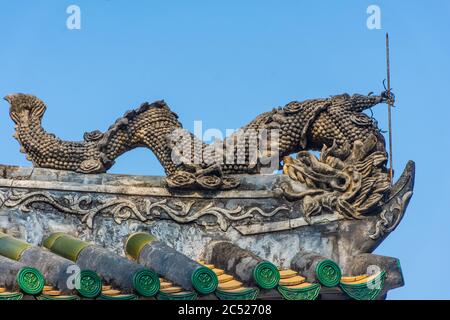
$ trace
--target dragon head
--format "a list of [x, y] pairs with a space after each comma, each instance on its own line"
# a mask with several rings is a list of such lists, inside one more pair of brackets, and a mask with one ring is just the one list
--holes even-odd
[[40, 121], [46, 109], [45, 103], [38, 98], [32, 95], [18, 93], [7, 96], [3, 98], [10, 103], [10, 116], [15, 123], [17, 124], [21, 122], [27, 122], [31, 120], [36, 120]]

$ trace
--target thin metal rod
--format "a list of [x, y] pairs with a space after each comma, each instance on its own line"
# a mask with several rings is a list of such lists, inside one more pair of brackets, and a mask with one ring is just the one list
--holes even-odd
[[[392, 139], [392, 118], [391, 114], [392, 104], [390, 99], [388, 99], [388, 109], [389, 143], [389, 161], [390, 165], [389, 170], [389, 174], [390, 178], [391, 186], [393, 185], [393, 146]], [[392, 96], [391, 95], [390, 66], [390, 55], [389, 40], [389, 36], [387, 32], [386, 34], [386, 53], [387, 75], [387, 85], [388, 97]]]

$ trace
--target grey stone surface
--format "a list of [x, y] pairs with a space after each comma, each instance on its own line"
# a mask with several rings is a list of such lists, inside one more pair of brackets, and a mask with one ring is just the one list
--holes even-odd
[[362, 274], [374, 272], [378, 272], [380, 270], [388, 270], [385, 281], [385, 294], [387, 288], [392, 289], [404, 286], [404, 280], [402, 272], [401, 265], [399, 259], [391, 257], [382, 256], [373, 254], [360, 254], [360, 255], [349, 257], [349, 261], [346, 265], [347, 270], [344, 271], [348, 274]]
[[53, 232], [62, 231], [123, 254], [124, 241], [130, 233], [138, 231], [150, 232], [163, 242], [194, 259], [203, 258], [204, 249], [210, 241], [221, 240], [230, 241], [281, 267], [289, 267], [291, 260], [300, 249], [315, 252], [338, 262], [345, 271], [351, 257], [364, 253], [371, 253], [400, 222], [412, 193], [414, 178], [414, 164], [410, 163], [397, 183], [391, 190], [387, 200], [381, 211], [358, 220], [345, 218], [336, 214], [324, 214], [305, 220], [299, 201], [289, 201], [283, 197], [280, 187], [280, 183], [289, 183], [293, 190], [306, 190], [302, 184], [292, 181], [285, 175], [263, 175], [241, 176], [241, 185], [236, 189], [224, 191], [175, 191], [165, 188], [162, 177], [147, 177], [104, 174], [87, 175], [47, 169], [0, 166], [0, 229], [34, 244], [40, 244], [43, 238]]
[[6, 288], [11, 291], [19, 291], [20, 289], [18, 285], [17, 278], [18, 274], [22, 268], [26, 267], [26, 265], [20, 262], [10, 259], [6, 257], [0, 256], [0, 287]]
[[176, 283], [186, 290], [194, 290], [191, 279], [195, 271], [202, 267], [202, 265], [177, 251], [160, 241], [153, 241], [153, 242], [146, 244], [141, 251], [138, 258], [138, 262], [153, 270], [160, 275], [172, 282]]
[[31, 247], [23, 252], [20, 258], [20, 262], [24, 263], [25, 265], [34, 267], [42, 273], [47, 283], [48, 284], [53, 286], [65, 294], [74, 294], [77, 292], [72, 288], [67, 287], [71, 283], [70, 278], [73, 273], [69, 272], [71, 266], [75, 267], [74, 271], [78, 268], [75, 264], [69, 260], [56, 255], [43, 248], [37, 247]]
[[253, 276], [253, 271], [257, 265], [259, 263], [263, 261], [261, 258], [249, 251], [245, 250], [234, 244], [227, 242], [216, 241], [209, 244], [209, 247], [206, 254], [212, 257], [207, 259], [216, 266], [224, 269], [236, 276], [238, 280], [252, 286], [256, 286]]
[[134, 293], [133, 277], [137, 272], [143, 269], [143, 266], [127, 259], [113, 254], [108, 250], [94, 246], [88, 246], [79, 253], [76, 261], [77, 265], [82, 269], [94, 270], [103, 280], [106, 283], [110, 285], [114, 288], [120, 288], [121, 291], [125, 293]]

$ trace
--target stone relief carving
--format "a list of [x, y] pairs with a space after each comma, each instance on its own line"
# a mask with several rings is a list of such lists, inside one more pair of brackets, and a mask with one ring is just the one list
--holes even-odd
[[[245, 208], [238, 205], [231, 209], [220, 207], [213, 202], [205, 204], [195, 200], [189, 200], [183, 201], [175, 199], [168, 199], [154, 200], [145, 199], [133, 200], [117, 197], [108, 198], [89, 195], [71, 194], [62, 194], [56, 195], [46, 191], [26, 192], [2, 190], [0, 194], [2, 205], [8, 208], [16, 208], [24, 212], [28, 212], [37, 205], [48, 205], [61, 212], [81, 216], [81, 221], [91, 228], [93, 227], [94, 218], [99, 214], [110, 215], [118, 225], [124, 220], [135, 219], [145, 222], [155, 219], [170, 219], [182, 224], [195, 222], [201, 225], [218, 226], [222, 231], [226, 231], [232, 223], [252, 218], [256, 215], [267, 218], [275, 216], [279, 212], [289, 212], [290, 208], [284, 205], [277, 206], [272, 210], [267, 212], [256, 206]], [[206, 222], [201, 219], [209, 215], [215, 220]]]
[[406, 210], [406, 207], [413, 193], [412, 191], [408, 191], [401, 197], [395, 198], [393, 203], [389, 206], [389, 210], [385, 209], [380, 213], [379, 218], [376, 223], [374, 233], [369, 235], [370, 239], [376, 240], [381, 237], [392, 232], [396, 228], [400, 222]]
[[319, 159], [315, 156], [305, 151], [298, 153], [296, 159], [285, 157], [284, 172], [293, 180], [307, 185], [308, 190], [297, 193], [293, 192], [287, 184], [283, 187], [285, 195], [288, 199], [301, 199], [304, 213], [306, 218], [328, 212], [336, 212], [349, 219], [360, 219], [364, 215], [375, 211], [383, 205], [385, 196], [390, 186], [390, 180], [385, 165], [388, 156], [385, 152], [376, 150], [377, 140], [375, 136], [371, 135], [364, 141], [356, 140], [351, 148], [347, 146], [338, 150], [335, 143], [331, 148], [324, 146]]
[[[166, 171], [165, 183], [157, 186], [165, 193], [147, 196], [144, 192], [138, 196], [112, 195], [101, 194], [100, 187], [92, 186], [94, 193], [76, 192], [70, 190], [42, 189], [28, 185], [0, 192], [0, 201], [3, 207], [17, 208], [25, 212], [47, 205], [60, 212], [78, 216], [91, 229], [96, 216], [100, 214], [112, 217], [116, 223], [131, 219], [147, 222], [157, 219], [169, 219], [181, 224], [191, 223], [218, 227], [225, 232], [231, 224], [248, 233], [268, 232], [314, 224], [320, 216], [320, 221], [348, 219], [379, 218], [374, 232], [370, 237], [374, 239], [390, 232], [398, 223], [408, 199], [396, 200], [386, 209], [388, 192], [392, 191], [390, 178], [386, 167], [387, 155], [384, 139], [375, 120], [362, 112], [382, 102], [393, 102], [393, 95], [388, 92], [378, 95], [352, 95], [344, 94], [322, 99], [313, 99], [300, 102], [295, 101], [261, 114], [239, 131], [250, 129], [269, 130], [267, 145], [277, 145], [284, 173], [291, 180], [275, 186], [269, 200], [264, 200], [265, 206], [249, 201], [223, 201], [215, 197], [215, 192], [230, 193], [228, 198], [240, 199], [238, 195], [226, 189], [239, 189], [244, 174], [261, 174], [261, 166], [249, 162], [251, 149], [255, 147], [248, 138], [240, 141], [238, 136], [229, 137], [240, 142], [231, 147], [224, 142], [224, 153], [242, 157], [245, 161], [239, 165], [220, 162], [223, 155], [214, 151], [218, 144], [207, 145], [182, 128], [177, 116], [164, 101], [142, 104], [139, 108], [127, 112], [105, 132], [97, 130], [85, 133], [83, 142], [64, 141], [45, 131], [41, 124], [47, 106], [35, 96], [22, 94], [11, 95], [5, 98], [11, 103], [10, 115], [16, 125], [16, 138], [35, 167], [74, 171], [80, 173], [102, 173], [109, 169], [120, 155], [136, 147], [146, 146], [153, 151]], [[177, 153], [173, 141], [168, 139], [175, 130], [180, 130], [193, 139], [183, 143], [194, 153], [187, 155]], [[201, 196], [195, 198], [171, 196], [173, 189], [186, 189]], [[174, 152], [182, 162], [174, 164]], [[319, 158], [309, 151], [321, 151]], [[204, 192], [214, 195], [203, 200]], [[270, 130], [276, 130], [280, 134], [272, 135]], [[300, 192], [294, 185], [303, 185]], [[285, 214], [296, 211], [295, 217]], [[297, 152], [295, 160], [289, 156]], [[199, 164], [194, 159], [202, 159]]]
[[[15, 124], [16, 133], [14, 135], [21, 145], [21, 150], [36, 167], [73, 171], [83, 173], [99, 173], [106, 172], [120, 155], [137, 147], [147, 147], [154, 153], [163, 166], [168, 177], [166, 181], [169, 188], [188, 188], [213, 190], [236, 188], [239, 184], [239, 178], [226, 176], [230, 174], [259, 174], [267, 165], [266, 161], [275, 158], [275, 169], [283, 158], [299, 151], [320, 150], [325, 147], [332, 148], [336, 154], [344, 152], [357, 141], [365, 141], [370, 137], [376, 137], [374, 149], [378, 152], [385, 152], [384, 139], [375, 121], [362, 112], [382, 102], [393, 102], [394, 96], [388, 91], [378, 95], [343, 94], [325, 98], [291, 102], [285, 105], [259, 115], [252, 121], [225, 140], [210, 144], [205, 144], [191, 133], [182, 128], [177, 116], [163, 100], [152, 103], [144, 103], [136, 109], [128, 111], [105, 132], [97, 130], [85, 133], [83, 142], [65, 141], [45, 131], [41, 124], [47, 106], [37, 97], [25, 94], [12, 94], [4, 98], [10, 103], [10, 115]], [[262, 143], [257, 143], [261, 132], [265, 133], [266, 138]], [[346, 204], [341, 204], [342, 211], [348, 213], [344, 208]], [[317, 201], [308, 204], [315, 207]]]

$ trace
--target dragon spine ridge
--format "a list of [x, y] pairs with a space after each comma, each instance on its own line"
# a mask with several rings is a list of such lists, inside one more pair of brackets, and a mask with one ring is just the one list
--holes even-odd
[[[13, 94], [4, 98], [11, 104], [10, 115], [16, 125], [15, 137], [21, 145], [21, 151], [27, 154], [27, 158], [37, 167], [74, 171], [84, 173], [98, 173], [105, 172], [114, 164], [114, 160], [122, 154], [137, 147], [146, 147], [152, 150], [164, 168], [167, 175], [172, 176], [180, 172], [201, 172], [215, 164], [210, 171], [220, 176], [224, 174], [257, 173], [261, 172], [261, 166], [249, 163], [251, 144], [249, 138], [239, 139], [237, 133], [226, 139], [238, 142], [231, 146], [234, 150], [225, 150], [231, 147], [224, 142], [224, 153], [231, 153], [235, 160], [240, 156], [244, 156], [245, 162], [239, 164], [235, 161], [224, 163], [223, 154], [216, 153], [214, 144], [207, 145], [182, 128], [177, 116], [163, 100], [143, 104], [137, 109], [128, 111], [103, 133], [98, 130], [84, 133], [84, 141], [80, 142], [64, 141], [45, 131], [40, 124], [46, 109], [45, 104], [35, 96], [24, 94]], [[313, 99], [300, 102], [295, 101], [260, 115], [240, 130], [246, 131], [250, 129], [267, 130], [270, 146], [274, 141], [274, 129], [280, 137], [276, 144], [279, 150], [279, 158], [304, 150], [321, 150], [324, 145], [330, 147], [334, 144], [333, 153], [345, 155], [356, 141], [364, 141], [372, 135], [376, 137], [376, 150], [386, 152], [384, 139], [377, 126], [363, 111], [379, 103], [387, 101], [386, 93], [379, 96], [353, 95], [343, 94], [324, 99]], [[173, 162], [174, 146], [167, 138], [176, 130], [185, 131], [191, 138], [184, 147], [193, 151], [188, 159], [184, 158], [182, 164]], [[201, 159], [201, 163], [193, 166], [194, 159]]]

